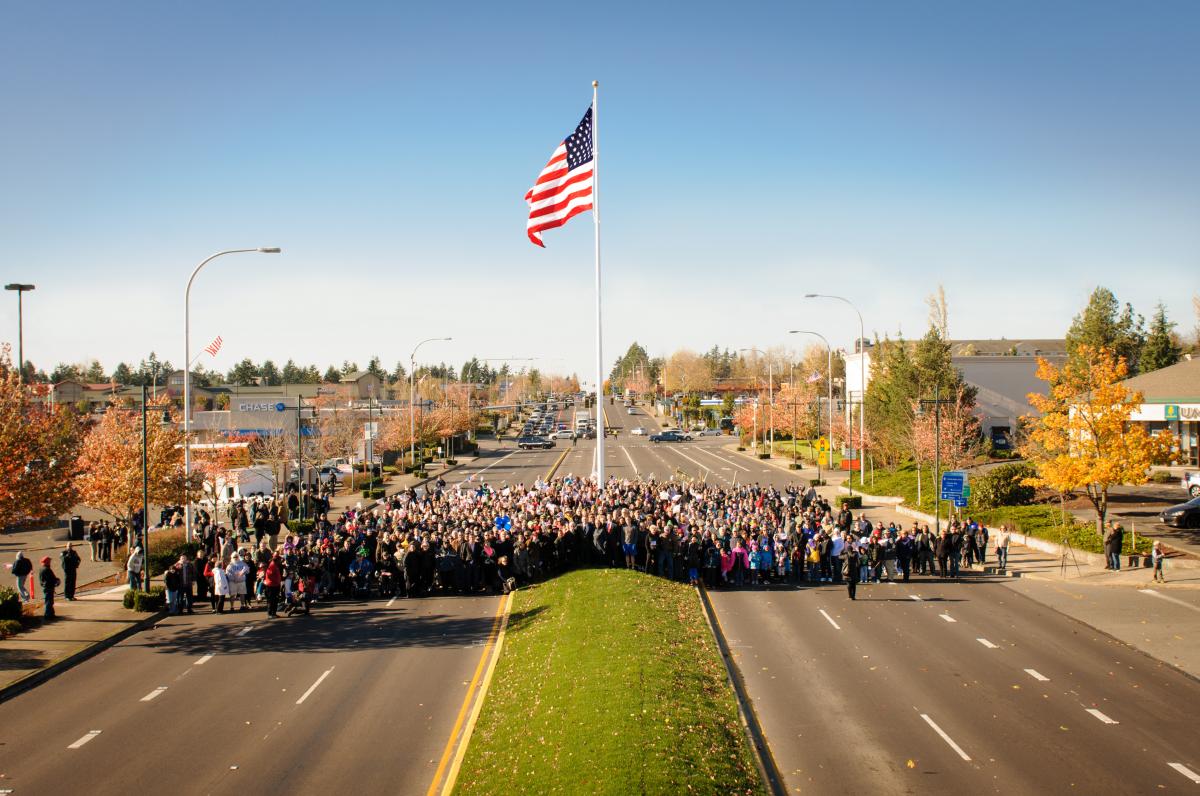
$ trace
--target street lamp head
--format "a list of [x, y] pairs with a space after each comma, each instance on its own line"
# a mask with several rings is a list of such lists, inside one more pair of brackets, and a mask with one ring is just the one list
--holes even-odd
[[11, 283], [4, 286], [7, 291], [14, 291], [25, 292], [35, 290], [35, 285], [31, 284], [15, 283]]
[[260, 247], [256, 250], [261, 253], [281, 253], [281, 247]]
[[819, 294], [811, 293], [807, 294], [805, 294], [804, 298], [808, 299], [815, 298], [819, 297]]

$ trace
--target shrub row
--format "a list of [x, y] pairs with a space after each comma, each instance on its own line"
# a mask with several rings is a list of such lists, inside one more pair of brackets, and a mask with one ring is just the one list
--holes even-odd
[[18, 592], [11, 588], [5, 587], [0, 589], [0, 620], [19, 620], [21, 616], [21, 604]]
[[22, 631], [23, 627], [20, 621], [13, 619], [0, 619], [0, 639], [11, 637]]
[[123, 597], [123, 604], [125, 608], [140, 612], [153, 612], [163, 610], [166, 605], [165, 589], [161, 586], [153, 586], [150, 591], [134, 590], [127, 590]]
[[385, 497], [386, 490], [382, 488], [377, 488], [373, 489], [366, 489], [362, 490], [361, 494], [363, 498], [372, 499], [379, 499]]

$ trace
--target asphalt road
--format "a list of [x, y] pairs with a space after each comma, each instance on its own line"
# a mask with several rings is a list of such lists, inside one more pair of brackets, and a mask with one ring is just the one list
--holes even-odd
[[173, 617], [25, 694], [0, 705], [0, 793], [20, 794], [166, 792], [196, 794], [311, 792], [424, 793], [430, 787], [492, 631], [501, 600], [496, 596], [342, 603], [317, 607], [313, 616], [268, 621], [262, 612]]

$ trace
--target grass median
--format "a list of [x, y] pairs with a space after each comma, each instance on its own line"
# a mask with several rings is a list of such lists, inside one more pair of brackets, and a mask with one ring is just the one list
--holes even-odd
[[572, 572], [516, 594], [503, 651], [455, 787], [458, 794], [567, 793], [614, 794], [702, 793], [727, 794], [764, 792], [749, 744], [739, 720], [735, 698], [694, 590], [684, 585], [624, 570], [592, 569]]

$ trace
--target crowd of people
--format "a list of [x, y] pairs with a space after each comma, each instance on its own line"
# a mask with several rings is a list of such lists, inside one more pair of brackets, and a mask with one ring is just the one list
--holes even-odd
[[256, 603], [265, 603], [268, 615], [308, 613], [315, 599], [417, 597], [435, 594], [502, 593], [579, 566], [625, 567], [717, 589], [779, 584], [850, 583], [869, 582], [908, 580], [913, 573], [955, 578], [962, 568], [985, 563], [990, 545], [1003, 567], [1010, 535], [1003, 527], [995, 534], [970, 519], [952, 523], [937, 536], [926, 526], [876, 525], [844, 504], [835, 507], [811, 488], [747, 485], [729, 488], [697, 483], [611, 480], [602, 495], [592, 481], [570, 477], [503, 488], [472, 481], [449, 488], [441, 480], [427, 489], [401, 492], [373, 506], [353, 508], [332, 519], [319, 503], [311, 531], [288, 531], [295, 494], [230, 507], [228, 525], [200, 512], [196, 520], [203, 546], [194, 560], [184, 555], [164, 576], [172, 611], [192, 611], [199, 602], [218, 612], [248, 610]]

